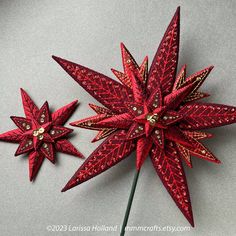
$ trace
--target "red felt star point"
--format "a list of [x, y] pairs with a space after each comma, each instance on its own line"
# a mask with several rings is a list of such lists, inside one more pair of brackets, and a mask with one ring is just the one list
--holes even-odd
[[29, 157], [29, 175], [30, 181], [34, 180], [45, 157], [55, 164], [55, 155], [56, 151], [73, 155], [79, 157], [83, 157], [81, 153], [67, 140], [69, 135], [73, 130], [63, 126], [65, 123], [75, 110], [78, 101], [76, 100], [54, 112], [50, 113], [48, 104], [46, 101], [40, 109], [39, 109], [25, 91], [21, 88], [21, 93], [23, 106], [26, 118], [22, 117], [12, 116], [11, 118], [18, 128], [7, 132], [0, 135], [0, 140], [3, 141], [19, 143], [15, 156], [28, 153]]
[[221, 163], [199, 140], [212, 137], [211, 135], [200, 130], [236, 123], [236, 107], [207, 103], [201, 103], [196, 101], [210, 95], [197, 91], [207, 77], [213, 67], [206, 68], [186, 78], [186, 66], [182, 67], [178, 75], [176, 77], [179, 47], [180, 16], [178, 8], [165, 33], [148, 72], [147, 67], [148, 63], [146, 57], [140, 67], [122, 43], [121, 46], [122, 57], [124, 72], [112, 70], [121, 83], [93, 70], [58, 57], [53, 57], [70, 76], [106, 108], [91, 105], [98, 115], [71, 123], [75, 126], [100, 131], [95, 140], [107, 137], [105, 141], [90, 155], [66, 185], [62, 191], [67, 190], [92, 178], [113, 166], [128, 156], [136, 147], [136, 167], [138, 171], [149, 154], [156, 171], [174, 201], [192, 226], [194, 225], [191, 203], [186, 179], [182, 163], [182, 159], [192, 168], [191, 155], [216, 163]]

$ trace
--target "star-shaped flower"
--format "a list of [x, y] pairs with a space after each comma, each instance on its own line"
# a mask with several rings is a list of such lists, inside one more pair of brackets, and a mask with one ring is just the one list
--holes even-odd
[[29, 154], [29, 175], [30, 181], [34, 180], [45, 157], [55, 164], [55, 152], [57, 151], [73, 155], [79, 157], [83, 157], [82, 155], [67, 139], [68, 134], [72, 132], [73, 130], [63, 126], [64, 124], [73, 113], [77, 105], [77, 100], [76, 100], [52, 113], [50, 113], [48, 104], [46, 101], [40, 109], [39, 109], [24, 90], [21, 88], [21, 93], [23, 106], [26, 118], [22, 117], [12, 116], [11, 118], [18, 128], [7, 132], [0, 135], [0, 140], [5, 141], [19, 143], [19, 146], [15, 154], [15, 156], [27, 153]]
[[147, 156], [150, 155], [154, 168], [171, 196], [179, 208], [191, 224], [194, 225], [189, 193], [182, 162], [183, 158], [191, 168], [191, 155], [216, 163], [221, 163], [199, 140], [211, 137], [211, 135], [200, 130], [229, 124], [236, 122], [236, 108], [231, 106], [195, 102], [210, 95], [197, 91], [212, 69], [212, 65], [186, 78], [186, 66], [182, 67], [178, 75], [176, 75], [179, 47], [179, 7], [166, 31], [148, 73], [148, 58], [144, 59], [140, 67], [122, 43], [121, 45], [124, 73], [112, 70], [121, 83], [117, 82], [102, 74], [85, 67], [57, 57], [53, 57], [66, 71], [69, 75], [102, 104], [105, 108], [94, 105], [90, 105], [97, 115], [73, 123], [71, 125], [100, 131], [93, 141], [108, 137], [87, 159], [77, 171], [67, 184], [62, 191], [65, 191], [88, 180], [113, 166], [126, 157], [136, 148], [136, 169], [140, 169]]

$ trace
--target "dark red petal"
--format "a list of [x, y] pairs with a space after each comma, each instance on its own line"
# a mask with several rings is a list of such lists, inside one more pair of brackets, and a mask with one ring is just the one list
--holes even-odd
[[198, 89], [203, 83], [213, 68], [213, 66], [210, 66], [202, 70], [195, 73], [187, 78], [186, 79], [185, 83], [184, 83], [179, 87], [182, 87], [186, 85], [186, 84], [190, 84], [196, 81], [197, 80], [196, 86], [194, 90], [193, 89], [193, 93], [197, 91]]
[[236, 107], [228, 106], [219, 104], [203, 103], [196, 103], [192, 104], [184, 105], [179, 112], [183, 114], [185, 118], [181, 121], [180, 127], [186, 129], [192, 130], [197, 129], [211, 128], [231, 124], [236, 122]]
[[171, 142], [165, 146], [165, 153], [159, 153], [162, 151], [158, 147], [154, 147], [151, 153], [151, 158], [156, 171], [164, 185], [167, 190], [181, 211], [193, 227], [194, 224], [191, 205], [187, 182], [182, 164], [180, 158], [177, 154], [174, 144]]
[[95, 142], [100, 140], [106, 137], [107, 137], [116, 131], [118, 129], [107, 128], [102, 129], [104, 130], [99, 131], [95, 138], [91, 141], [94, 142]]
[[40, 109], [37, 116], [37, 120], [40, 125], [46, 124], [47, 123], [51, 121], [51, 114], [50, 114], [48, 102], [46, 101]]
[[114, 69], [111, 69], [113, 73], [116, 77], [117, 78], [119, 79], [122, 84], [130, 88], [132, 87], [132, 84], [130, 78], [125, 74], [121, 72]]
[[211, 162], [218, 163], [218, 164], [221, 163], [220, 160], [217, 159], [212, 152], [211, 152], [201, 143], [194, 139], [190, 138], [190, 140], [192, 144], [192, 146], [188, 147], [190, 146], [181, 145], [183, 146], [187, 149], [189, 150], [190, 154], [199, 158], [201, 158]]
[[122, 160], [130, 154], [134, 150], [135, 146], [132, 141], [126, 140], [126, 132], [121, 130], [114, 133], [101, 144], [86, 160], [62, 190], [63, 192], [94, 177], [108, 169], [116, 164]]
[[178, 58], [179, 47], [180, 15], [180, 8], [178, 7], [176, 12], [169, 25], [159, 46], [155, 56], [152, 63], [149, 74], [148, 83], [148, 89], [150, 93], [155, 89], [159, 81], [160, 81], [162, 89], [163, 94], [167, 94], [171, 91], [175, 78], [177, 68]]
[[52, 120], [54, 125], [64, 125], [65, 123], [69, 118], [75, 110], [76, 109], [78, 100], [76, 100], [64, 106], [56, 111], [52, 113]]
[[90, 107], [98, 114], [109, 114], [109, 115], [113, 114], [112, 111], [109, 110], [109, 109], [95, 105], [96, 104], [89, 104]]
[[125, 104], [127, 108], [128, 111], [132, 114], [133, 114], [134, 117], [142, 115], [144, 112], [144, 108], [143, 104], [139, 104], [132, 102], [125, 102]]
[[40, 140], [36, 137], [33, 137], [33, 145], [35, 150], [38, 150], [41, 144], [42, 144], [42, 140]]
[[35, 178], [44, 159], [44, 156], [38, 152], [34, 152], [36, 151], [32, 152], [31, 152], [29, 156], [29, 175], [30, 181], [33, 181]]
[[115, 112], [126, 112], [127, 110], [125, 104], [124, 106], [124, 101], [132, 95], [130, 89], [102, 74], [85, 67], [63, 59], [53, 56], [53, 59], [57, 61], [68, 74], [77, 82], [89, 93], [97, 100], [105, 106]]
[[70, 123], [70, 125], [83, 128], [94, 130], [100, 130], [104, 128], [101, 124], [99, 124], [100, 121], [108, 117], [109, 116], [104, 114], [100, 114], [95, 116], [94, 116], [82, 119], [82, 120], [77, 121]]
[[33, 101], [25, 91], [21, 88], [21, 94], [23, 106], [26, 117], [26, 118], [33, 119], [31, 118], [36, 118], [37, 114], [39, 110], [38, 108]]
[[128, 50], [123, 43], [120, 44], [122, 57], [123, 66], [125, 74], [127, 74], [128, 70], [130, 70], [134, 72], [137, 70], [139, 70], [139, 67], [135, 60], [132, 56], [130, 52]]
[[202, 84], [205, 80], [210, 72], [213, 68], [213, 66], [211, 66], [200, 71], [194, 74], [187, 78], [186, 77], [186, 65], [184, 65], [181, 69], [176, 79], [175, 83], [173, 87], [173, 91], [175, 91], [189, 84], [194, 83], [195, 85], [191, 93], [185, 98], [183, 102], [190, 102], [194, 101], [210, 96], [209, 94], [200, 92], [197, 91]]
[[56, 141], [55, 146], [55, 147], [57, 151], [71, 155], [74, 155], [78, 157], [83, 158], [83, 156], [69, 141], [65, 139], [63, 139]]
[[149, 97], [147, 101], [147, 104], [148, 106], [151, 110], [156, 109], [156, 108], [161, 106], [162, 104], [162, 95], [161, 91], [159, 87], [158, 86], [155, 90], [154, 89], [152, 93]]
[[178, 112], [174, 111], [168, 111], [164, 113], [166, 114], [162, 117], [162, 121], [164, 125], [169, 125], [177, 122], [183, 118], [182, 114]]
[[195, 101], [203, 98], [209, 96], [209, 94], [202, 93], [197, 91], [199, 88], [203, 83], [213, 68], [213, 66], [211, 66], [209, 67], [197, 72], [186, 79], [186, 81], [179, 87], [182, 87], [188, 84], [194, 83], [195, 85], [195, 87], [189, 95], [185, 98], [184, 102], [186, 102]]
[[18, 127], [24, 132], [26, 132], [32, 129], [32, 127], [31, 120], [27, 119], [23, 117], [21, 117], [11, 116], [11, 118], [16, 125]]
[[41, 147], [40, 149], [41, 151], [45, 156], [45, 157], [53, 163], [55, 163], [55, 153], [54, 148], [52, 143], [48, 143], [44, 142]]
[[146, 56], [143, 61], [140, 67], [139, 71], [140, 77], [142, 80], [143, 84], [146, 84], [148, 75], [148, 57]]
[[2, 134], [0, 134], [0, 140], [3, 141], [11, 142], [16, 143], [20, 142], [22, 139], [22, 131], [19, 129], [16, 129], [9, 131]]
[[149, 137], [143, 137], [137, 140], [137, 144], [136, 161], [136, 166], [137, 170], [139, 170], [143, 164], [148, 155], [153, 143], [152, 139]]
[[180, 71], [177, 76], [174, 84], [173, 87], [172, 91], [174, 91], [178, 89], [183, 85], [186, 80], [186, 65], [184, 65], [180, 70]]
[[192, 144], [189, 139], [178, 127], [174, 126], [171, 126], [167, 128], [165, 132], [165, 138], [171, 141], [173, 141], [179, 144], [185, 145], [187, 147], [191, 147], [192, 145]]
[[140, 124], [135, 122], [135, 123], [132, 124], [129, 129], [126, 136], [127, 139], [134, 139], [139, 137], [143, 135], [145, 135], [145, 128], [143, 124]]
[[163, 129], [161, 129], [155, 128], [155, 129], [151, 136], [152, 136], [153, 141], [159, 148], [163, 149], [164, 147], [164, 134]]
[[144, 126], [145, 124], [145, 133], [146, 137], [150, 136], [150, 135], [152, 132], [154, 128], [154, 126], [152, 126], [149, 122], [145, 122]]
[[213, 135], [209, 133], [205, 132], [197, 131], [191, 131], [185, 130], [187, 131], [183, 131], [185, 135], [186, 135], [194, 139], [199, 140], [207, 138], [211, 138]]
[[192, 83], [190, 84], [185, 86], [180, 88], [181, 89], [176, 90], [169, 94], [164, 98], [164, 105], [169, 109], [173, 109], [173, 110], [177, 108], [191, 92], [192, 92], [196, 85], [194, 84], [196, 83]]
[[[47, 133], [44, 133], [43, 136], [43, 141], [46, 142], [54, 143], [54, 139], [51, 137], [52, 136]], [[71, 130], [70, 132], [72, 132]]]
[[56, 126], [54, 125], [49, 132], [51, 137], [53, 138], [51, 139], [57, 139], [67, 135], [72, 132], [73, 132], [73, 129], [68, 128], [61, 126]]
[[138, 79], [132, 71], [128, 71], [128, 74], [131, 79], [132, 85], [133, 96], [135, 101], [136, 102], [140, 104], [143, 103], [144, 100], [146, 96], [146, 94], [145, 94], [142, 82]]
[[97, 123], [100, 124], [106, 128], [120, 128], [125, 129], [129, 128], [129, 127], [133, 122], [132, 116], [128, 113], [122, 113], [124, 114], [114, 115], [112, 116], [104, 119]]
[[192, 168], [192, 164], [190, 152], [188, 149], [181, 145], [177, 143], [176, 146], [180, 155], [184, 160], [189, 167]]
[[[130, 69], [137, 75], [139, 75], [139, 78], [142, 83], [145, 84], [147, 79], [148, 73], [148, 57], [146, 56], [143, 61], [138, 72], [138, 68], [134, 70]], [[132, 88], [132, 84], [131, 80], [128, 75], [114, 69], [111, 69], [113, 73], [121, 82], [121, 83], [130, 88]]]
[[201, 92], [195, 91], [197, 92], [194, 92], [189, 95], [185, 98], [183, 102], [185, 103], [190, 102], [196, 101], [210, 96], [209, 94]]
[[30, 139], [26, 137], [24, 137], [22, 141], [20, 143], [15, 154], [15, 156], [22, 155], [20, 154], [26, 153], [30, 151], [35, 147], [33, 147], [33, 143], [32, 139]]

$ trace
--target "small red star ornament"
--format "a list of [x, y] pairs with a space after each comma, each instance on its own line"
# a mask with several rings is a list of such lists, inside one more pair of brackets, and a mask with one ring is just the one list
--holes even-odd
[[52, 113], [50, 113], [48, 104], [46, 101], [40, 109], [39, 109], [25, 91], [21, 88], [21, 93], [23, 106], [26, 118], [22, 117], [12, 116], [11, 118], [18, 128], [7, 132], [0, 135], [0, 140], [10, 142], [20, 143], [16, 151], [15, 156], [28, 153], [29, 157], [29, 175], [30, 181], [34, 180], [44, 159], [48, 158], [54, 165], [55, 161], [55, 155], [56, 151], [73, 155], [79, 157], [83, 157], [81, 153], [67, 140], [69, 135], [73, 130], [63, 126], [64, 124], [73, 113], [77, 105], [77, 100], [76, 100]]
[[94, 177], [120, 162], [136, 149], [136, 167], [138, 171], [149, 154], [155, 169], [163, 184], [179, 208], [193, 227], [194, 225], [191, 203], [186, 179], [182, 163], [182, 159], [192, 168], [191, 155], [200, 158], [216, 163], [221, 163], [199, 140], [210, 138], [211, 134], [200, 130], [236, 123], [236, 108], [231, 106], [201, 102], [196, 101], [209, 95], [198, 90], [212, 69], [212, 65], [186, 78], [186, 66], [183, 66], [176, 77], [179, 47], [180, 16], [178, 8], [165, 33], [154, 58], [149, 71], [148, 70], [148, 60], [146, 56], [140, 67], [136, 62], [124, 45], [121, 43], [121, 49], [124, 72], [111, 69], [120, 83], [102, 74], [85, 67], [57, 57], [53, 57], [71, 77], [104, 106], [90, 105], [97, 115], [71, 123], [75, 126], [100, 131], [93, 141], [107, 137], [105, 141], [90, 155], [66, 185], [62, 191], [65, 191]]

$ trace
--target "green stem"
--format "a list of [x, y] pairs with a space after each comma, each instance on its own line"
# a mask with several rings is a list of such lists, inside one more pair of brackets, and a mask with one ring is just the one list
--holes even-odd
[[125, 234], [125, 230], [128, 220], [130, 212], [131, 207], [132, 205], [133, 199], [135, 192], [138, 179], [140, 171], [141, 170], [137, 170], [134, 176], [134, 177], [131, 190], [127, 206], [124, 219], [121, 231], [120, 236], [124, 236]]

